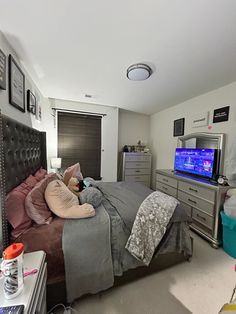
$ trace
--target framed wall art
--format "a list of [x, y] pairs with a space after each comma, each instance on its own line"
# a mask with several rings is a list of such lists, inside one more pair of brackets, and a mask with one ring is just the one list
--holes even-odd
[[35, 115], [36, 113], [36, 98], [34, 94], [28, 89], [27, 92], [27, 110], [31, 113]]
[[6, 56], [0, 48], [0, 89], [1, 89], [5, 90], [6, 88]]
[[213, 117], [213, 123], [215, 123], [224, 122], [229, 120], [229, 114], [230, 106], [224, 106], [226, 107], [219, 108], [214, 110]]
[[40, 101], [37, 101], [36, 108], [36, 119], [40, 121], [41, 121], [41, 117], [42, 119], [41, 114], [41, 106]]
[[25, 78], [24, 74], [14, 59], [10, 54], [9, 57], [9, 103], [15, 107], [23, 112], [25, 112]]
[[184, 134], [184, 130], [185, 118], [181, 118], [181, 119], [174, 120], [174, 124], [173, 135], [174, 137], [179, 136], [183, 136]]
[[205, 112], [194, 113], [196, 114], [192, 115], [191, 120], [192, 128], [203, 127], [203, 126], [207, 126], [209, 122], [209, 111], [207, 111]]

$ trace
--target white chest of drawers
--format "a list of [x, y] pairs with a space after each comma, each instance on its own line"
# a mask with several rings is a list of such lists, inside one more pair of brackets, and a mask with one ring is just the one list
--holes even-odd
[[122, 152], [120, 158], [120, 172], [119, 179], [123, 181], [132, 182], [139, 182], [144, 184], [148, 186], [150, 186], [151, 171], [151, 154], [147, 153], [130, 153]]
[[223, 205], [225, 194], [229, 187], [226, 187], [215, 184], [209, 183], [200, 179], [175, 174], [172, 170], [156, 170], [156, 189], [175, 197], [179, 200], [184, 209], [192, 219], [192, 223], [190, 228], [198, 233], [211, 242], [213, 247], [217, 247], [222, 243], [221, 234], [221, 225], [219, 217], [220, 209], [221, 211]]

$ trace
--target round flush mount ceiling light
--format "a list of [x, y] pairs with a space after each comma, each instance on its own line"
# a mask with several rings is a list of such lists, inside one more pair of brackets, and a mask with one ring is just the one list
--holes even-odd
[[148, 65], [140, 63], [136, 63], [138, 64], [131, 65], [127, 70], [127, 78], [131, 80], [138, 81], [145, 80], [149, 78], [152, 73], [152, 70]]

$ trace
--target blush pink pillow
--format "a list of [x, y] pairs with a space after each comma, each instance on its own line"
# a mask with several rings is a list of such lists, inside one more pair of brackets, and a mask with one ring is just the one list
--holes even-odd
[[6, 198], [6, 208], [7, 218], [9, 222], [12, 226], [14, 230], [12, 232], [12, 236], [15, 238], [30, 228], [32, 224], [32, 221], [28, 216], [25, 210], [25, 199], [27, 195], [37, 183], [37, 181], [34, 176], [30, 175], [27, 179], [18, 186], [15, 188], [10, 192], [8, 194]]
[[52, 220], [52, 214], [48, 207], [46, 202], [45, 199], [44, 194], [48, 184], [52, 181], [58, 179], [58, 177], [56, 173], [51, 173], [48, 175], [46, 175], [46, 177], [36, 184], [34, 188], [29, 192], [25, 200], [25, 208], [28, 215], [33, 221], [40, 225], [46, 224], [50, 224]]
[[47, 171], [41, 167], [39, 170], [38, 169], [34, 175], [37, 181], [41, 181], [44, 177], [45, 179], [46, 174], [47, 176]]
[[75, 177], [79, 180], [83, 180], [83, 176], [81, 172], [80, 165], [81, 164], [77, 163], [67, 168], [64, 173], [63, 177], [63, 181], [67, 187], [69, 181], [71, 177]]

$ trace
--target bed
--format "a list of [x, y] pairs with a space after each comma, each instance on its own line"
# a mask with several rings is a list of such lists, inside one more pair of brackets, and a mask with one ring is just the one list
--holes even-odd
[[[7, 193], [17, 186], [26, 178], [31, 174], [33, 174], [41, 167], [47, 170], [46, 159], [46, 134], [23, 125], [18, 122], [0, 114], [0, 146], [1, 162], [0, 166], [1, 188], [1, 223], [0, 234], [1, 252], [11, 241], [10, 236], [11, 228], [6, 218], [5, 198]], [[15, 240], [24, 243], [26, 252], [36, 251], [42, 249], [46, 252], [47, 256], [48, 278], [47, 284], [48, 304], [50, 306], [57, 303], [66, 301], [65, 266], [62, 240], [63, 230], [68, 221], [58, 217], [54, 217], [52, 222], [48, 225], [32, 226], [23, 234]], [[135, 264], [133, 259], [131, 268], [129, 262], [126, 266], [123, 259], [121, 262], [122, 269], [114, 271], [114, 284], [121, 284], [125, 282], [175, 264], [189, 259], [192, 253], [191, 240], [189, 234], [186, 235], [187, 229], [188, 219], [179, 205], [176, 210], [168, 225], [167, 230], [156, 250], [152, 261], [148, 268], [139, 263]], [[103, 209], [99, 212], [105, 212], [112, 224], [112, 216], [119, 216], [115, 207], [111, 205], [109, 198], [103, 190]], [[122, 186], [122, 189], [127, 189], [130, 193], [136, 191], [138, 195], [148, 195], [152, 191], [140, 185], [135, 186], [131, 184]], [[139, 208], [130, 208], [133, 216]], [[126, 254], [124, 246], [122, 250], [126, 256], [126, 260], [131, 258]], [[123, 245], [127, 239], [127, 233], [123, 240]], [[83, 221], [83, 225], [90, 223]], [[111, 237], [113, 228], [111, 225]], [[116, 183], [119, 185], [125, 184], [123, 183]], [[101, 186], [101, 190], [105, 188]], [[91, 223], [95, 221], [89, 220]]]

